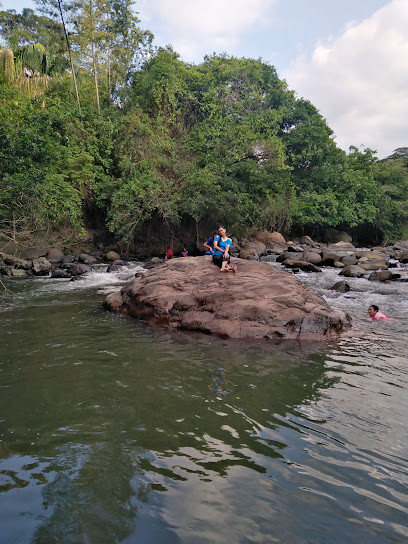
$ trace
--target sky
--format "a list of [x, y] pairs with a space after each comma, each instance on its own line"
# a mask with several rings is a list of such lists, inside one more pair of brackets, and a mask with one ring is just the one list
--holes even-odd
[[[360, 149], [371, 148], [383, 159], [399, 147], [408, 147], [408, 0], [138, 0], [135, 5], [141, 27], [153, 32], [156, 46], [171, 44], [185, 62], [199, 64], [206, 54], [223, 53], [239, 57], [259, 58], [275, 67], [279, 75], [298, 96], [308, 99], [320, 112], [334, 132], [337, 145], [347, 151], [352, 144]], [[25, 7], [36, 7], [32, 0], [0, 0], [4, 9], [14, 9], [19, 12]]]

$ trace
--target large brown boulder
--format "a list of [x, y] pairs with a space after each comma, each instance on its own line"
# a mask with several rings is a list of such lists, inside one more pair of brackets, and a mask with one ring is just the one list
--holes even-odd
[[62, 250], [58, 248], [49, 248], [49, 249], [45, 255], [48, 262], [53, 264], [58, 263], [62, 263], [64, 258], [64, 254]]
[[302, 256], [302, 260], [307, 261], [305, 262], [311, 263], [315, 265], [319, 265], [322, 261], [320, 254], [315, 251], [304, 251]]
[[274, 244], [282, 245], [286, 245], [286, 243], [285, 239], [282, 234], [276, 231], [271, 232], [262, 230], [264, 231], [259, 231], [256, 236], [256, 239], [266, 245], [276, 245]]
[[167, 262], [159, 267], [151, 269], [118, 292], [107, 296], [104, 304], [105, 308], [120, 313], [186, 330], [200, 331], [230, 338], [320, 340], [341, 332], [350, 326], [350, 317], [340, 310], [331, 307], [314, 291], [291, 274], [275, 270], [268, 264], [254, 261], [232, 260], [238, 267], [237, 273], [223, 273], [204, 257], [188, 257]]
[[251, 257], [257, 256], [258, 257], [263, 253], [265, 252], [266, 247], [264, 243], [259, 241], [247, 241], [244, 246], [240, 252], [240, 258], [243, 259], [247, 259]]

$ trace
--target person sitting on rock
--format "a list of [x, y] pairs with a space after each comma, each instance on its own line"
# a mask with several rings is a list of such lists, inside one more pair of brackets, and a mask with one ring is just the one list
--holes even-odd
[[166, 252], [165, 260], [169, 259], [173, 259], [173, 252], [171, 248], [168, 248]]
[[182, 257], [186, 257], [188, 256], [188, 252], [184, 246], [182, 253], [181, 254]]
[[214, 250], [214, 238], [217, 234], [217, 231], [213, 231], [211, 238], [210, 236], [203, 245], [207, 250], [205, 253], [205, 255], [212, 255]]
[[237, 268], [236, 266], [230, 266], [230, 258], [229, 249], [233, 241], [227, 236], [225, 226], [220, 226], [218, 230], [218, 234], [214, 238], [213, 263], [219, 267], [221, 272], [236, 272]]
[[379, 312], [379, 309], [377, 305], [370, 305], [368, 309], [368, 313], [367, 317], [370, 318], [375, 319], [390, 320], [391, 318]]

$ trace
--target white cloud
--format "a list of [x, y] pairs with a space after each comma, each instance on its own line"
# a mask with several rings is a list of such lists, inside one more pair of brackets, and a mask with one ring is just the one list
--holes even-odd
[[[241, 36], [256, 26], [265, 25], [268, 20], [269, 12], [276, 0], [146, 0], [137, 4], [141, 19], [147, 23], [153, 19], [160, 19], [162, 31], [160, 36], [156, 36], [160, 43], [170, 43], [186, 62], [196, 61], [208, 53], [229, 51], [238, 45]], [[169, 35], [171, 39], [166, 40]]]
[[318, 43], [309, 59], [301, 55], [284, 75], [290, 87], [296, 90], [297, 94], [310, 100], [320, 111], [336, 134], [336, 141], [340, 147], [347, 150], [352, 145], [367, 147], [377, 150], [380, 157], [388, 156], [395, 148], [408, 146], [408, 66], [406, 62], [408, 55], [408, 0], [394, 0], [360, 23], [349, 23], [340, 38], [329, 40], [326, 44]]

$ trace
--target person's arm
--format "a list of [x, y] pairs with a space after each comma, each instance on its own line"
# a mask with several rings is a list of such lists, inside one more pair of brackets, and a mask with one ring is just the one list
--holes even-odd
[[224, 257], [228, 257], [229, 253], [230, 246], [231, 244], [229, 239], [228, 241], [227, 239], [226, 244], [224, 251]]
[[209, 239], [205, 242], [204, 242], [203, 246], [208, 249], [211, 253], [213, 252], [213, 248], [208, 244]]
[[223, 250], [218, 246], [218, 242], [220, 238], [218, 237], [220, 236], [216, 236], [214, 239], [213, 243], [214, 249], [215, 250], [220, 251], [222, 254]]

